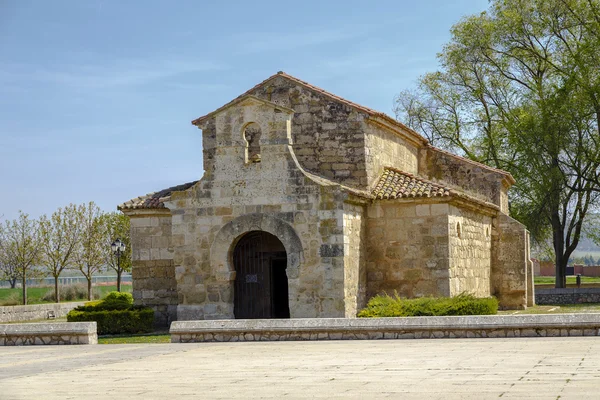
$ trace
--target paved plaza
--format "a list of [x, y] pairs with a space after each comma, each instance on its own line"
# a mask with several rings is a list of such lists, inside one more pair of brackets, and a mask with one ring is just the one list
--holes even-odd
[[562, 338], [460, 339], [302, 342], [273, 342], [59, 346], [5, 347], [0, 349], [0, 400], [18, 399], [226, 399], [270, 398], [283, 399], [331, 398], [460, 399], [600, 399], [600, 339], [596, 337]]

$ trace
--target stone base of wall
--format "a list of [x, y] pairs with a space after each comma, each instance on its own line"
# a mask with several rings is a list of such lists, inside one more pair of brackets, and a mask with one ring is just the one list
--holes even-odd
[[0, 323], [36, 320], [58, 318], [65, 317], [69, 311], [84, 304], [84, 302], [70, 302], [68, 303], [40, 304], [36, 305], [14, 306], [6, 306], [0, 307]]
[[206, 321], [177, 321], [170, 324], [171, 343], [203, 342], [274, 341], [316, 340], [391, 339], [461, 338], [531, 337], [562, 336], [600, 336], [600, 314], [557, 314], [555, 315], [534, 315], [439, 317], [386, 318], [370, 319], [302, 319], [280, 320], [228, 320]]
[[0, 346], [23, 345], [61, 345], [84, 344], [96, 344], [98, 343], [96, 322], [74, 322], [70, 323], [51, 323], [29, 324], [20, 324], [0, 325]]
[[535, 296], [535, 302], [539, 305], [562, 304], [600, 303], [600, 288], [569, 288], [559, 289], [553, 288], [555, 289], [536, 289]]

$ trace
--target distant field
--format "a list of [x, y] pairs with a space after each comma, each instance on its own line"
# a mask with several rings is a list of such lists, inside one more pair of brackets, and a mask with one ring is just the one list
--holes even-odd
[[[538, 277], [534, 277], [534, 285], [555, 285], [555, 277], [542, 277], [536, 276]], [[589, 287], [589, 285], [600, 285], [600, 277], [588, 277], [582, 276], [581, 281], [582, 285], [585, 285]], [[576, 276], [568, 276], [567, 279], [567, 285], [571, 285], [576, 286]]]
[[[7, 288], [0, 288], [0, 306], [5, 305], [15, 305], [22, 304], [22, 288], [17, 288], [13, 289]], [[35, 304], [52, 303], [52, 301], [44, 301], [43, 297], [49, 292], [53, 293], [54, 289], [53, 287], [32, 287], [27, 288], [28, 304]], [[94, 286], [93, 289], [94, 298], [101, 298], [111, 291], [116, 291], [116, 285], [107, 285], [103, 286]], [[122, 291], [131, 292], [133, 286], [129, 285], [122, 285]], [[65, 287], [61, 287], [61, 291], [65, 291]], [[81, 300], [72, 300], [75, 301], [83, 301], [87, 299], [83, 299]]]

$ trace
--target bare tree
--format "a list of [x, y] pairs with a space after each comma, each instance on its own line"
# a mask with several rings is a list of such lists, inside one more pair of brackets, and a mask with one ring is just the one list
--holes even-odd
[[39, 237], [39, 223], [35, 220], [30, 219], [28, 215], [19, 211], [19, 216], [17, 219], [0, 224], [0, 252], [3, 258], [3, 264], [13, 266], [22, 282], [22, 301], [23, 305], [27, 305], [27, 278], [31, 275], [36, 273], [35, 265], [40, 259], [40, 253], [41, 247]]
[[75, 259], [77, 247], [81, 239], [81, 225], [79, 220], [83, 212], [83, 206], [78, 207], [72, 204], [64, 208], [60, 208], [52, 214], [50, 218], [43, 216], [40, 220], [40, 235], [45, 268], [54, 279], [55, 302], [60, 302], [59, 283], [59, 277], [63, 270], [72, 266]]
[[77, 269], [87, 278], [88, 300], [92, 300], [92, 281], [93, 275], [100, 271], [104, 265], [105, 259], [105, 246], [106, 226], [100, 208], [93, 202], [89, 202], [88, 204], [81, 207], [79, 211], [79, 218], [81, 226], [81, 239], [78, 245], [75, 258], [77, 263]]

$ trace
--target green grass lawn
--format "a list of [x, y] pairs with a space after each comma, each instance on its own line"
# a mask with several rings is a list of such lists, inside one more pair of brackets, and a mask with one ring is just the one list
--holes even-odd
[[[0, 306], [7, 305], [17, 305], [22, 304], [22, 288], [17, 288], [13, 289], [7, 288], [0, 288]], [[49, 292], [53, 293], [54, 289], [53, 287], [27, 287], [28, 304], [36, 304], [51, 303], [54, 301], [44, 301], [43, 297]], [[94, 298], [101, 298], [111, 291], [116, 291], [116, 286], [94, 286], [93, 288]], [[122, 291], [131, 292], [133, 286], [129, 285], [122, 285]], [[61, 292], [64, 293], [65, 287], [61, 287]], [[81, 299], [79, 300], [72, 300], [75, 301], [84, 301], [88, 299]]]
[[[551, 285], [555, 285], [555, 277], [545, 277], [537, 276], [533, 278], [536, 285], [545, 285], [543, 284]], [[595, 284], [600, 283], [600, 277], [588, 277], [582, 276], [581, 279], [582, 284], [591, 283]], [[567, 279], [567, 284], [571, 284], [576, 285], [576, 276], [568, 276]]]
[[104, 337], [100, 337], [98, 341], [99, 344], [128, 344], [151, 343], [170, 343], [170, 334], [152, 334], [150, 335], [131, 335]]
[[497, 315], [533, 314], [554, 314], [577, 313], [600, 313], [600, 303], [585, 303], [583, 304], [557, 305], [538, 305], [522, 310], [513, 310], [499, 311]]

